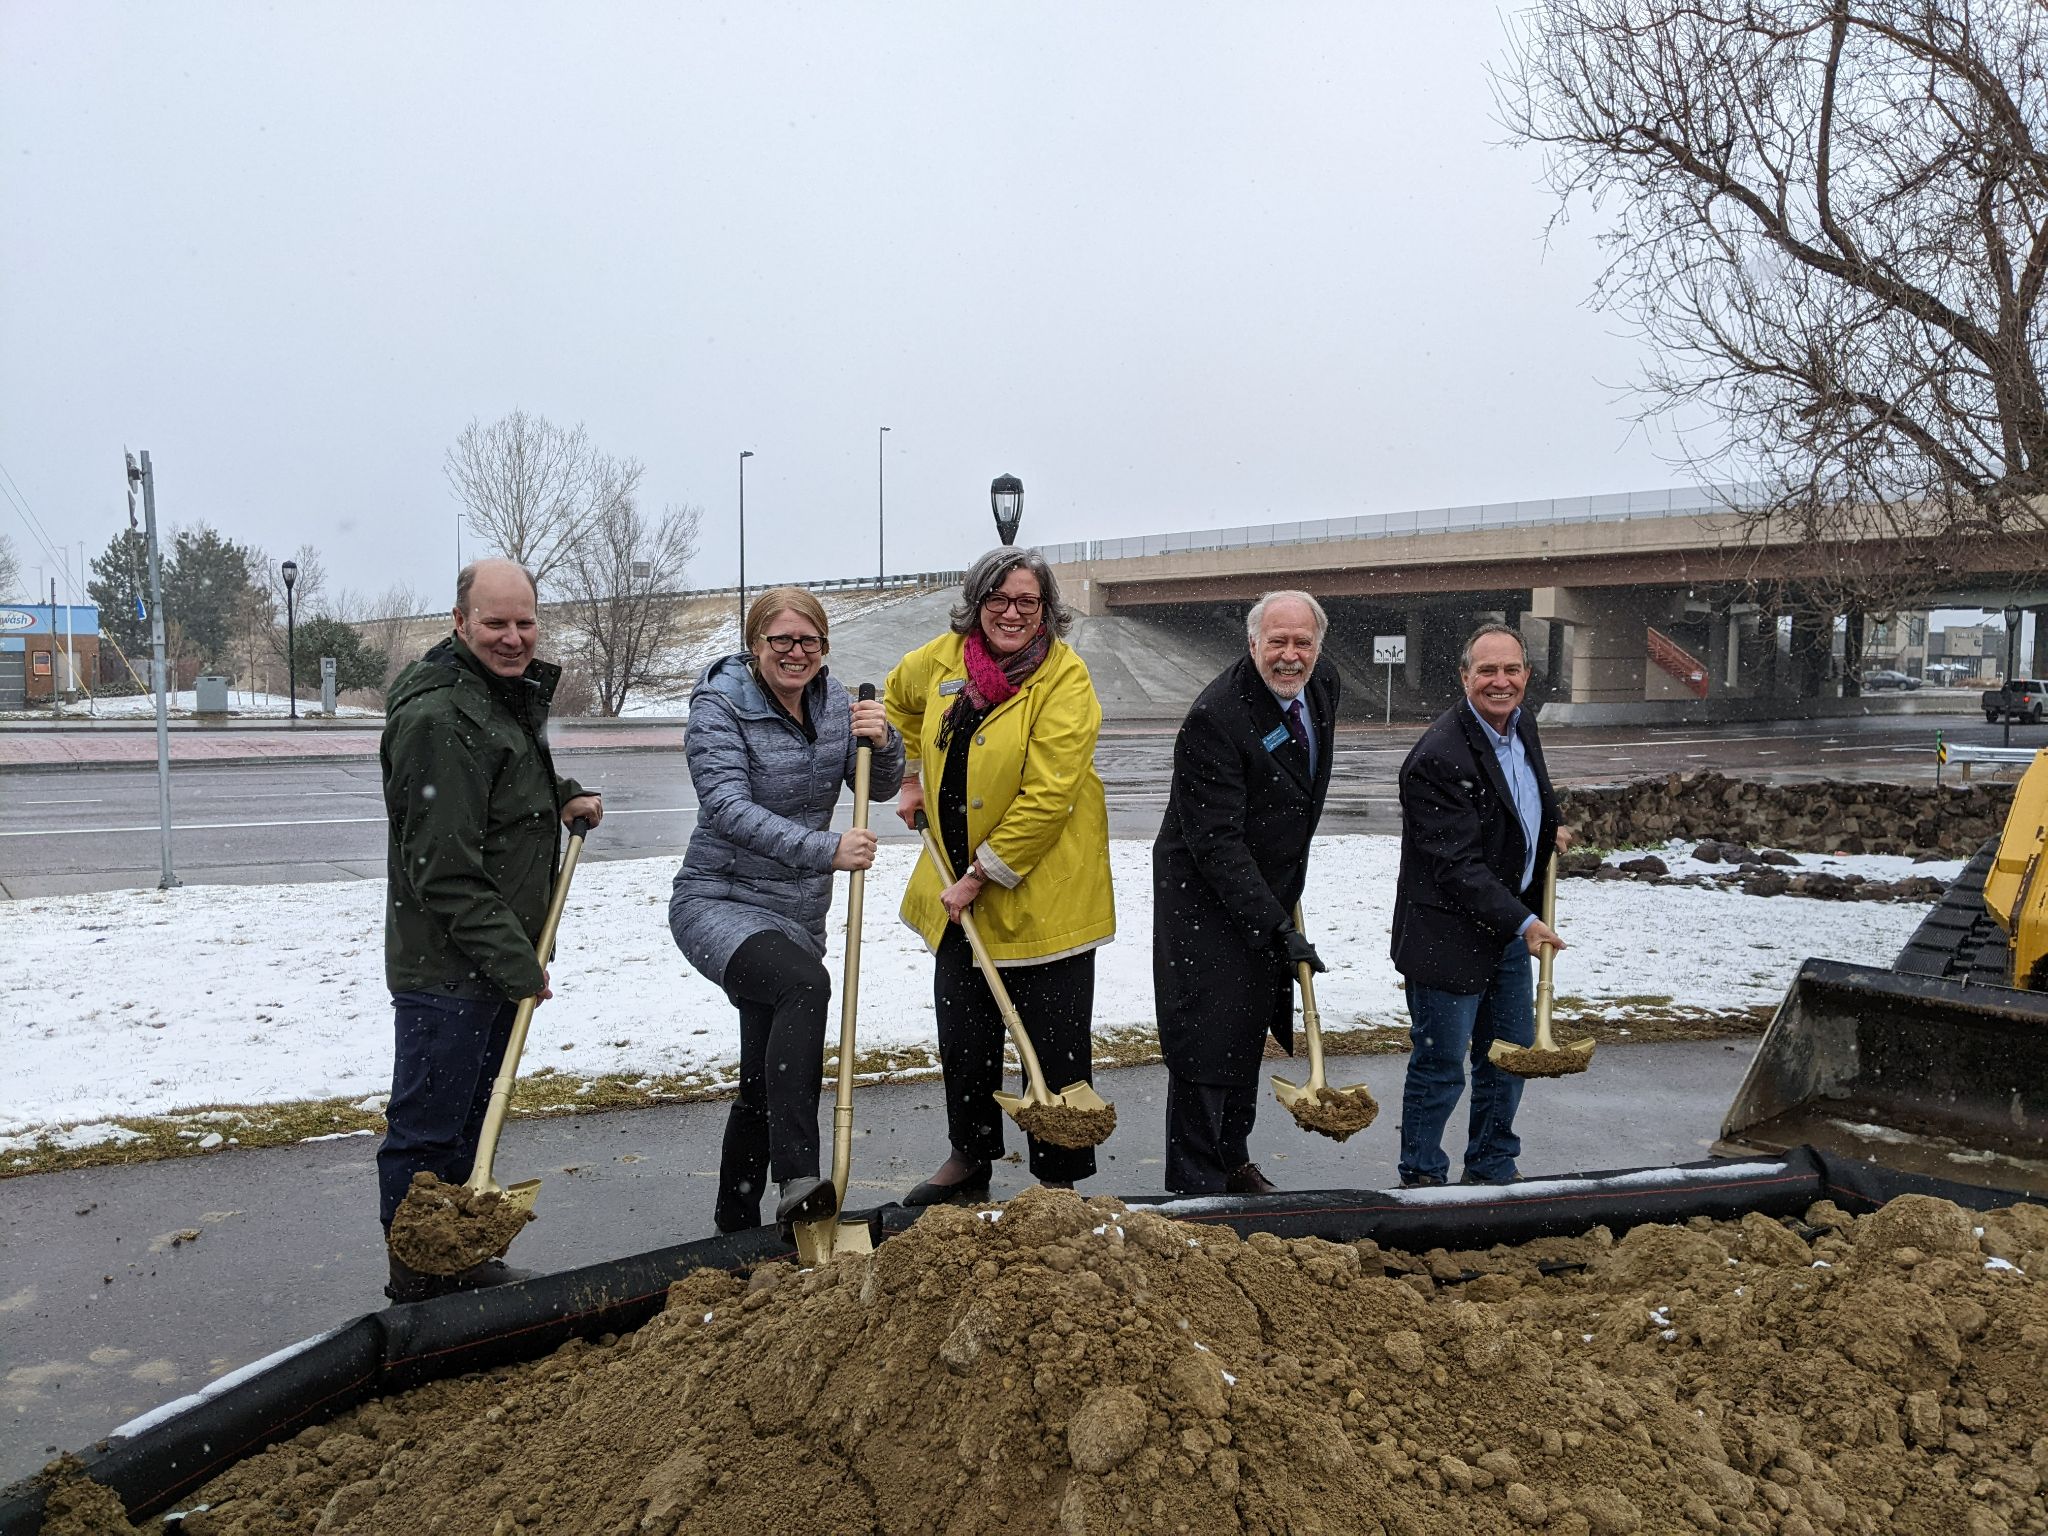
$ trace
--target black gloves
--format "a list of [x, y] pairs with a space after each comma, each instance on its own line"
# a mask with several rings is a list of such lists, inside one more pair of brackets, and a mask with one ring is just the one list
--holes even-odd
[[1275, 949], [1291, 975], [1300, 963], [1306, 963], [1314, 973], [1323, 973], [1328, 969], [1310, 942], [1297, 930], [1290, 926], [1283, 926], [1277, 931]]

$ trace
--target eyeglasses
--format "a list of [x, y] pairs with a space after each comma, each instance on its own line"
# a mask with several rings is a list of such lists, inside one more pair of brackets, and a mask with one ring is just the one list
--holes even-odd
[[1042, 607], [1041, 598], [1034, 595], [1012, 596], [995, 591], [984, 598], [981, 605], [984, 610], [993, 613], [999, 613], [1008, 608], [1027, 618], [1038, 614]]
[[770, 634], [762, 637], [773, 652], [779, 655], [787, 655], [794, 649], [800, 649], [806, 655], [815, 655], [820, 653], [824, 646], [824, 638], [814, 635]]

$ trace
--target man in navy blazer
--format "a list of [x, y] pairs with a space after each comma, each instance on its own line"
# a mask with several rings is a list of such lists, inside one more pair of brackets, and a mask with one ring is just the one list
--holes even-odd
[[1459, 663], [1465, 697], [1431, 724], [1404, 761], [1398, 783], [1403, 822], [1401, 863], [1392, 926], [1391, 958], [1406, 980], [1413, 1048], [1404, 1086], [1398, 1170], [1404, 1186], [1443, 1185], [1449, 1175], [1442, 1135], [1465, 1085], [1464, 1060], [1471, 1059], [1471, 1107], [1461, 1183], [1506, 1183], [1516, 1178], [1520, 1143], [1513, 1130], [1523, 1080], [1492, 1065], [1486, 1052], [1495, 1039], [1526, 1046], [1534, 1040], [1534, 998], [1530, 960], [1544, 946], [1565, 947], [1537, 909], [1548, 859], [1571, 844], [1571, 832], [1561, 827], [1533, 716], [1521, 708], [1530, 670], [1518, 630], [1487, 623], [1466, 640]]
[[1247, 616], [1248, 653], [1212, 681], [1197, 699], [1177, 734], [1168, 805], [1154, 847], [1154, 977], [1159, 1036], [1169, 1075], [1165, 1188], [1180, 1194], [1265, 1193], [1275, 1188], [1249, 1157], [1248, 1137], [1255, 1120], [1264, 1043], [1269, 1034], [1291, 1052], [1295, 963], [1324, 964], [1292, 920], [1331, 776], [1340, 681], [1322, 652], [1328, 621], [1320, 604], [1306, 592], [1282, 591], [1264, 595]]

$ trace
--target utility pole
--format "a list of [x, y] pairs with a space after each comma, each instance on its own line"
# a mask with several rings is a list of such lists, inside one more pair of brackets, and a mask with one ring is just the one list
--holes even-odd
[[141, 485], [144, 506], [150, 592], [150, 615], [158, 768], [161, 869], [159, 889], [169, 889], [180, 885], [172, 866], [169, 765], [166, 640], [161, 588], [160, 559], [151, 455], [143, 449], [138, 467], [135, 457], [128, 457], [127, 468], [131, 498], [135, 484]]
[[878, 592], [884, 588], [886, 576], [885, 529], [885, 485], [883, 451], [885, 436], [891, 429], [885, 425], [878, 429], [878, 575], [877, 588]]

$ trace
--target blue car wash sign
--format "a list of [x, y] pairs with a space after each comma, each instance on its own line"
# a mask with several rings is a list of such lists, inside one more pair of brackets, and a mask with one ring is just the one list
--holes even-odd
[[96, 605], [0, 605], [0, 634], [16, 635], [31, 634], [84, 637], [98, 635], [98, 610]]

